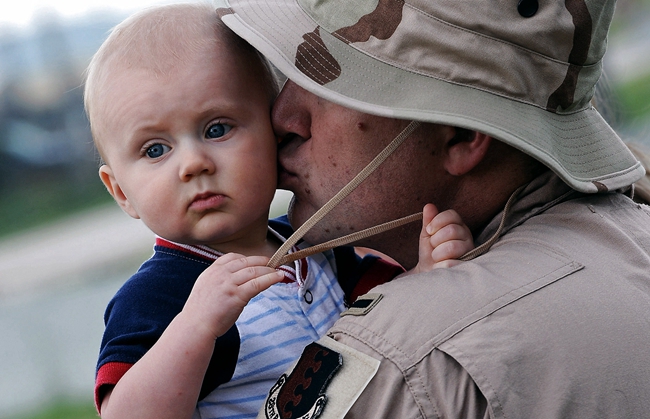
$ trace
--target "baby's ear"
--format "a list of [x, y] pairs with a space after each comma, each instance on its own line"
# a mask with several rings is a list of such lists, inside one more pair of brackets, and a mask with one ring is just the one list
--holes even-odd
[[99, 176], [108, 191], [118, 204], [127, 214], [136, 219], [140, 218], [135, 210], [122, 190], [113, 173], [111, 168], [106, 163], [99, 168]]

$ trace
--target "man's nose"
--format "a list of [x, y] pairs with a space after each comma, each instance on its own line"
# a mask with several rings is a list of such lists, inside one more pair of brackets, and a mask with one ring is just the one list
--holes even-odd
[[216, 172], [216, 166], [213, 160], [208, 153], [207, 149], [208, 145], [203, 143], [196, 143], [184, 148], [183, 152], [181, 153], [180, 160], [181, 161], [179, 175], [182, 181], [188, 181], [197, 176], [204, 174], [210, 175]]
[[310, 131], [311, 123], [311, 103], [317, 97], [299, 86], [292, 81], [288, 80], [274, 103], [272, 114], [272, 118], [273, 128], [276, 134], [280, 139], [282, 143], [297, 137], [303, 140], [309, 139], [311, 135]]

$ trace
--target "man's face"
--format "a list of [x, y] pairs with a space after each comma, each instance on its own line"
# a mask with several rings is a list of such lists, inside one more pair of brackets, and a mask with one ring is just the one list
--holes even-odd
[[115, 76], [115, 81], [107, 88], [106, 101], [112, 105], [102, 114], [108, 128], [100, 140], [108, 165], [100, 169], [100, 175], [118, 201], [129, 214], [144, 221], [147, 226], [157, 234], [170, 240], [191, 244], [205, 244], [224, 252], [245, 247], [252, 237], [266, 238], [268, 209], [276, 188], [276, 141], [269, 118], [270, 99], [258, 73], [229, 50], [215, 48], [212, 56], [202, 54], [184, 63], [175, 73], [168, 76], [153, 77], [147, 70], [131, 69]]
[[[290, 221], [294, 227], [301, 225], [368, 164], [410, 122], [365, 114], [323, 100], [288, 81], [275, 103], [272, 116], [275, 131], [282, 139], [279, 154], [279, 187], [295, 193], [289, 212]], [[433, 138], [443, 127], [429, 125], [418, 129], [364, 182], [305, 236], [309, 242], [317, 243], [420, 211], [427, 202], [440, 194], [430, 193], [437, 190], [444, 177], [437, 162], [441, 154], [441, 142]], [[415, 225], [416, 234], [421, 226]], [[363, 243], [377, 247], [376, 243]]]

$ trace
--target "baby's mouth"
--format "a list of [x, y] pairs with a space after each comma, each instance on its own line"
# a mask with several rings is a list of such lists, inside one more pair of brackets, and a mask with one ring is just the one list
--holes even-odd
[[193, 200], [190, 205], [189, 208], [193, 210], [202, 211], [216, 209], [224, 203], [225, 197], [224, 195], [208, 192], [206, 193], [198, 194]]

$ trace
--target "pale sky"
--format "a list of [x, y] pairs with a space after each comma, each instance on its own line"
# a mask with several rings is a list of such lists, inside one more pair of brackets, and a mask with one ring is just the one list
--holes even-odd
[[18, 27], [28, 27], [34, 15], [45, 11], [56, 13], [63, 17], [73, 17], [82, 16], [90, 11], [97, 10], [101, 10], [114, 9], [127, 12], [131, 12], [154, 4], [167, 3], [172, 0], [0, 0], [0, 27], [7, 24]]
[[[54, 13], [64, 18], [80, 17], [91, 11], [112, 9], [123, 12], [126, 14], [156, 4], [184, 1], [198, 1], [196, 0], [0, 0], [0, 28], [7, 25], [19, 29], [28, 28], [34, 16], [46, 13]], [[632, 37], [625, 38], [622, 44], [620, 40], [610, 39], [609, 52], [606, 58], [611, 76], [624, 78], [637, 77], [639, 73], [645, 74], [650, 66], [649, 44], [646, 27], [645, 32], [637, 36], [635, 31]], [[637, 25], [642, 28], [648, 24]], [[646, 10], [646, 16], [650, 16]]]

